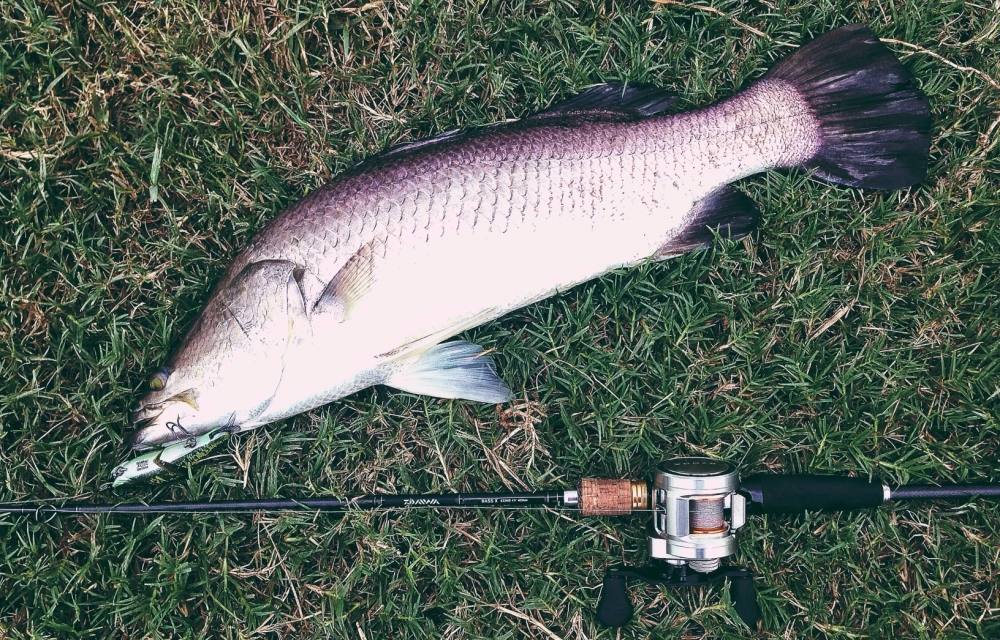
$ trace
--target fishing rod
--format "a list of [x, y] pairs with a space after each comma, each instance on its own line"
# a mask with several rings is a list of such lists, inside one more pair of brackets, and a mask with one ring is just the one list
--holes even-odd
[[584, 478], [577, 487], [527, 492], [397, 494], [376, 494], [347, 498], [305, 498], [111, 504], [31, 502], [0, 503], [0, 514], [106, 514], [225, 513], [297, 511], [343, 513], [358, 511], [471, 508], [502, 510], [539, 508], [574, 509], [586, 516], [623, 516], [640, 513], [652, 514], [648, 543], [650, 564], [640, 567], [621, 566], [606, 570], [596, 614], [599, 623], [613, 628], [625, 625], [635, 613], [628, 592], [629, 580], [682, 589], [729, 582], [732, 602], [739, 617], [753, 629], [760, 621], [753, 574], [749, 569], [723, 563], [736, 553], [736, 534], [747, 522], [747, 515], [848, 511], [913, 500], [991, 498], [1000, 500], [1000, 484], [908, 485], [894, 487], [857, 477], [802, 474], [756, 474], [740, 479], [737, 469], [728, 462], [703, 457], [682, 457], [661, 464], [652, 481], [629, 479]]

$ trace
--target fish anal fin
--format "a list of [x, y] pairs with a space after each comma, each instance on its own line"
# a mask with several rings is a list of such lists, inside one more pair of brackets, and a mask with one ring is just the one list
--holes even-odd
[[757, 225], [759, 212], [754, 202], [739, 190], [727, 185], [713, 192], [696, 202], [688, 216], [685, 227], [676, 235], [664, 243], [652, 257], [654, 261], [669, 258], [694, 250], [710, 246], [716, 233], [723, 237], [738, 239], [750, 233]]
[[352, 308], [366, 293], [372, 287], [373, 277], [373, 251], [371, 243], [366, 243], [350, 258], [328, 283], [311, 309], [311, 315], [322, 314], [336, 316], [341, 322], [348, 317]]
[[510, 388], [497, 376], [492, 358], [484, 353], [480, 346], [463, 341], [450, 341], [433, 346], [406, 360], [385, 380], [385, 384], [408, 392], [442, 398], [470, 400], [487, 403], [499, 403], [507, 401], [512, 397]]

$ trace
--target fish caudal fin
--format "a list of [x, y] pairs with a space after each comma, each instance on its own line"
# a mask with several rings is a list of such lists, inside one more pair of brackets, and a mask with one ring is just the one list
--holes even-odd
[[931, 121], [927, 99], [916, 86], [912, 77], [885, 45], [864, 25], [849, 25], [820, 36], [777, 64], [767, 75], [766, 79], [782, 80], [792, 85], [807, 103], [818, 124], [822, 137], [818, 151], [804, 166], [813, 169], [819, 177], [832, 182], [857, 187], [891, 190], [912, 185], [924, 180], [928, 161]]
[[500, 403], [510, 400], [512, 396], [510, 389], [496, 374], [492, 358], [484, 353], [480, 346], [462, 341], [452, 341], [435, 345], [412, 358], [385, 380], [385, 384], [412, 393], [452, 399], [463, 399], [488, 403]]

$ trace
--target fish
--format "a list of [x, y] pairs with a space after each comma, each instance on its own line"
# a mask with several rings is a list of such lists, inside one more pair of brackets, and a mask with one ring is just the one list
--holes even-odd
[[273, 423], [376, 385], [439, 398], [501, 404], [513, 397], [488, 350], [454, 336], [615, 269], [663, 260], [712, 245], [718, 237], [741, 238], [754, 231], [760, 214], [753, 201], [731, 184], [745, 177], [775, 169], [799, 169], [833, 185], [888, 191], [920, 184], [927, 172], [931, 125], [929, 102], [894, 54], [864, 25], [847, 25], [803, 45], [733, 96], [692, 111], [674, 112], [675, 99], [656, 87], [617, 83], [597, 84], [543, 111], [517, 120], [446, 133], [389, 149], [336, 177], [267, 223], [232, 262], [166, 366], [153, 375], [132, 416], [131, 447], [141, 452], [217, 431], [233, 433]]

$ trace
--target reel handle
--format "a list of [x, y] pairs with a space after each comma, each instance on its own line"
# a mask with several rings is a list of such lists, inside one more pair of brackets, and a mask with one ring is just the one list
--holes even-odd
[[697, 587], [730, 581], [730, 596], [737, 614], [753, 631], [757, 629], [761, 616], [752, 575], [749, 570], [736, 567], [725, 567], [709, 573], [688, 572], [684, 566], [675, 567], [650, 566], [641, 568], [627, 567], [608, 569], [604, 576], [601, 594], [596, 611], [597, 622], [608, 627], [617, 628], [625, 625], [633, 618], [634, 608], [628, 594], [628, 579], [637, 579], [648, 583], [674, 587]]
[[579, 509], [584, 516], [615, 516], [628, 515], [636, 511], [646, 510], [650, 508], [650, 490], [647, 482], [640, 480], [603, 478], [582, 478], [578, 489]]
[[845, 511], [880, 506], [885, 501], [887, 492], [883, 485], [860, 478], [838, 476], [803, 474], [781, 475], [759, 474], [742, 479], [738, 491], [747, 498], [751, 513], [798, 513], [811, 510], [826, 511]]

